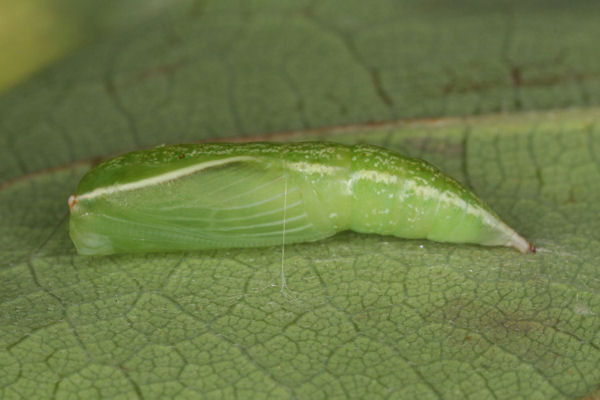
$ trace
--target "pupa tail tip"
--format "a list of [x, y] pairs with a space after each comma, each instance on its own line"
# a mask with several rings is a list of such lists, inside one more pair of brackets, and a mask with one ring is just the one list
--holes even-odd
[[513, 231], [511, 236], [506, 245], [514, 248], [520, 252], [524, 254], [535, 253], [537, 252], [536, 247], [530, 242], [526, 239], [519, 235], [517, 232]]
[[529, 243], [528, 253], [536, 253], [537, 251], [535, 246], [531, 243]]
[[69, 197], [68, 202], [69, 210], [72, 211], [73, 211], [73, 209], [77, 203], [77, 196], [73, 194]]

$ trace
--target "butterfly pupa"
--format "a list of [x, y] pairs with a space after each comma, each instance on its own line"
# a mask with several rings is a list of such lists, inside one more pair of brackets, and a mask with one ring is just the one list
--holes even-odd
[[348, 146], [321, 142], [304, 143], [190, 144], [163, 146], [121, 155], [103, 162], [86, 173], [68, 202], [70, 209], [70, 235], [79, 253], [90, 255], [144, 252], [196, 250], [219, 248], [270, 246], [320, 240], [345, 230], [443, 242], [512, 247], [523, 253], [536, 251], [534, 246], [503, 222], [493, 210], [466, 188], [425, 161], [406, 157], [380, 147], [369, 145]]

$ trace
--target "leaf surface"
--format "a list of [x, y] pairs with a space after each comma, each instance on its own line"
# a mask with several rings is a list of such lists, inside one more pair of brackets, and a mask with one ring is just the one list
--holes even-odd
[[[561, 3], [498, 3], [376, 2], [216, 2], [175, 3], [163, 12], [86, 47], [0, 98], [0, 251], [0, 398], [333, 398], [556, 399], [594, 396], [600, 382], [600, 247], [600, 62], [593, 50], [599, 28], [597, 4], [576, 2], [568, 9]], [[430, 161], [471, 188], [516, 229], [540, 248], [536, 255], [522, 255], [510, 249], [441, 244], [346, 232], [324, 241], [286, 246], [284, 264], [287, 288], [281, 292], [281, 248], [237, 249], [186, 253], [88, 257], [77, 256], [68, 236], [68, 197], [89, 166], [87, 159], [160, 143], [255, 135], [294, 130], [271, 138], [282, 140], [329, 140], [347, 143], [373, 143]]]

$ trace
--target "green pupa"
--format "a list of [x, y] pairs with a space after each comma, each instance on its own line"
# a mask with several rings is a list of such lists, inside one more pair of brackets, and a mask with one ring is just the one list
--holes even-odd
[[235, 247], [258, 247], [321, 240], [344, 230], [434, 241], [512, 247], [523, 253], [535, 252], [535, 247], [500, 219], [494, 211], [459, 183], [425, 161], [406, 157], [380, 147], [369, 145], [348, 146], [321, 142], [298, 143], [255, 143], [237, 144], [217, 143], [172, 145], [124, 154], [101, 163], [86, 174], [69, 200], [70, 214], [70, 235], [79, 253], [88, 255], [122, 253], [195, 250]]

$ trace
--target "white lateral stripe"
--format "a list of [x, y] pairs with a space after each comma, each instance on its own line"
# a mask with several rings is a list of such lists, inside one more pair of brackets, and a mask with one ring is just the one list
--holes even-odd
[[108, 194], [139, 189], [149, 186], [157, 185], [162, 183], [180, 178], [203, 170], [209, 168], [239, 161], [256, 161], [256, 158], [247, 156], [239, 156], [235, 157], [209, 161], [186, 167], [149, 178], [144, 179], [134, 182], [123, 184], [113, 185], [94, 189], [90, 192], [77, 196], [81, 198], [89, 199]]
[[321, 163], [297, 162], [289, 162], [285, 165], [292, 170], [303, 173], [312, 174], [321, 174], [332, 175], [343, 172], [345, 170], [343, 167], [333, 166], [328, 166]]

